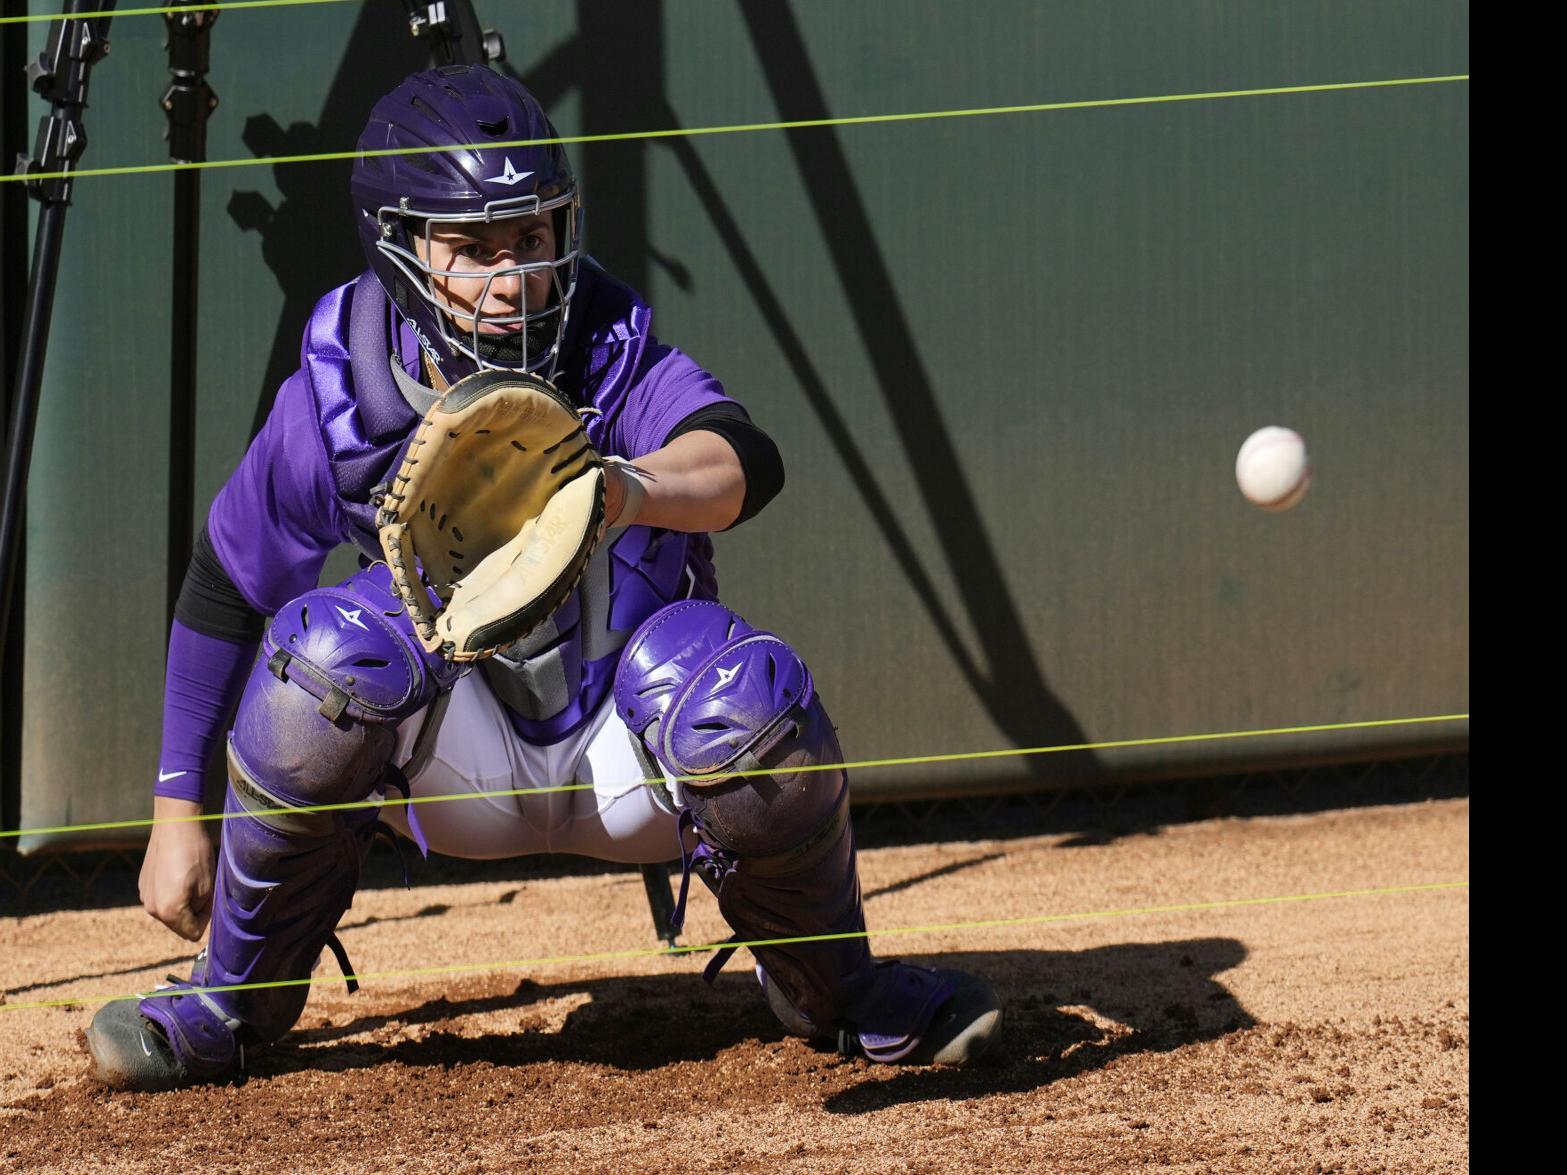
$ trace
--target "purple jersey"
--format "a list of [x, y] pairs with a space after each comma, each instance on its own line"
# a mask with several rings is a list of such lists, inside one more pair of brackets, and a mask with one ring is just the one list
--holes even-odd
[[[392, 479], [421, 416], [391, 373], [388, 355], [403, 355], [406, 375], [418, 373], [419, 355], [373, 276], [366, 275], [329, 293], [318, 305], [305, 332], [301, 368], [282, 385], [269, 419], [213, 503], [207, 526], [219, 560], [247, 602], [267, 616], [316, 584], [328, 552], [342, 543], [354, 544], [371, 559], [380, 559], [372, 499]], [[509, 709], [520, 735], [544, 744], [567, 736], [592, 714], [609, 690], [622, 644], [643, 619], [675, 598], [717, 598], [709, 536], [635, 526], [609, 532], [570, 599], [542, 628], [480, 666], [485, 678]], [[717, 380], [679, 350], [658, 342], [650, 331], [651, 311], [635, 293], [590, 262], [581, 267], [559, 383], [579, 404], [597, 411], [586, 420], [589, 439], [602, 454], [634, 459], [661, 448], [677, 425], [698, 410], [730, 400]]]

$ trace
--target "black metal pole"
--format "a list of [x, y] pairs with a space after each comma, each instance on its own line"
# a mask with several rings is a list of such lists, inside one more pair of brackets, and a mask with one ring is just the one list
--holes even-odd
[[[25, 626], [25, 601], [19, 597], [14, 600], [6, 649], [0, 650], [0, 829], [20, 828], [21, 724], [23, 671], [20, 636]], [[29, 53], [26, 26], [0, 27], [0, 161], [25, 153], [30, 132], [25, 71]], [[0, 384], [4, 392], [0, 422], [0, 438], [7, 434], [11, 412], [9, 394], [15, 386], [16, 367], [21, 350], [21, 323], [28, 273], [20, 263], [0, 266]], [[22, 184], [10, 183], [0, 186], [0, 258], [21, 258], [28, 255], [27, 194]], [[25, 581], [26, 567], [25, 543], [18, 543], [15, 576]], [[0, 861], [16, 850], [14, 842], [0, 849]]]
[[[170, 387], [166, 621], [171, 625], [193, 544], [193, 517], [195, 502], [196, 387], [198, 350], [200, 190], [200, 172], [193, 169], [174, 173]], [[159, 100], [169, 120], [165, 133], [172, 162], [200, 162], [206, 159], [206, 123], [218, 100], [204, 78], [209, 68], [210, 30], [219, 13], [213, 10], [164, 12], [171, 84]], [[196, 0], [174, 0], [172, 7], [180, 8]]]
[[7, 444], [3, 511], [0, 516], [0, 647], [4, 649], [13, 593], [28, 474], [57, 275], [66, 208], [70, 204], [73, 180], [68, 173], [85, 151], [87, 140], [81, 116], [86, 104], [90, 70], [108, 51], [109, 16], [77, 17], [83, 10], [104, 13], [112, 9], [116, 0], [66, 0], [66, 19], [53, 23], [46, 49], [27, 69], [32, 88], [51, 102], [51, 112], [41, 120], [34, 158], [20, 158], [16, 174], [41, 177], [25, 181], [30, 194], [44, 205], [40, 214], [25, 305], [24, 320]]
[[199, 172], [178, 172], [174, 177], [174, 201], [169, 433], [166, 620], [170, 626], [193, 546], [192, 519], [195, 494], [195, 386], [197, 355], [197, 285], [198, 279], [200, 183]]

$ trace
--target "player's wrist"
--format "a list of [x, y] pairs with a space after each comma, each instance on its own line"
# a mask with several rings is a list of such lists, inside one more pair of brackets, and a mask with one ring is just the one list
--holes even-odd
[[644, 509], [647, 495], [647, 484], [634, 465], [618, 457], [606, 457], [604, 461], [605, 489], [605, 518], [607, 527], [624, 527], [634, 525]]
[[202, 823], [197, 819], [203, 815], [203, 806], [200, 801], [176, 796], [155, 795], [153, 805], [154, 833], [166, 829], [199, 829]]

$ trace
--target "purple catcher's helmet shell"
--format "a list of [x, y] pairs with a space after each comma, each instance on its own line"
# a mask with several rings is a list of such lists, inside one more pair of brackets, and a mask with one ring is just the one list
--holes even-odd
[[[456, 65], [413, 74], [376, 104], [359, 142], [351, 183], [360, 238], [370, 267], [443, 375], [451, 382], [479, 368], [531, 371], [549, 377], [557, 369], [577, 274], [580, 238], [580, 200], [569, 162], [559, 143], [537, 143], [559, 137], [538, 102], [520, 83], [482, 66]], [[476, 313], [459, 326], [435, 296], [431, 267], [419, 258], [413, 235], [440, 224], [484, 223], [533, 214], [552, 215], [556, 238], [556, 258], [493, 269], [491, 279], [548, 270], [554, 290], [544, 310], [503, 319]], [[480, 324], [520, 324], [523, 329], [507, 334], [482, 334]]]

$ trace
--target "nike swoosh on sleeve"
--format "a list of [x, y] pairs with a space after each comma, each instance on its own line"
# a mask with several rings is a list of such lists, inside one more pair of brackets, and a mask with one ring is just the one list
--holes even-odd
[[158, 776], [159, 783], [168, 781], [188, 774], [188, 771], [180, 771], [169, 773], [165, 773], [160, 769]]

